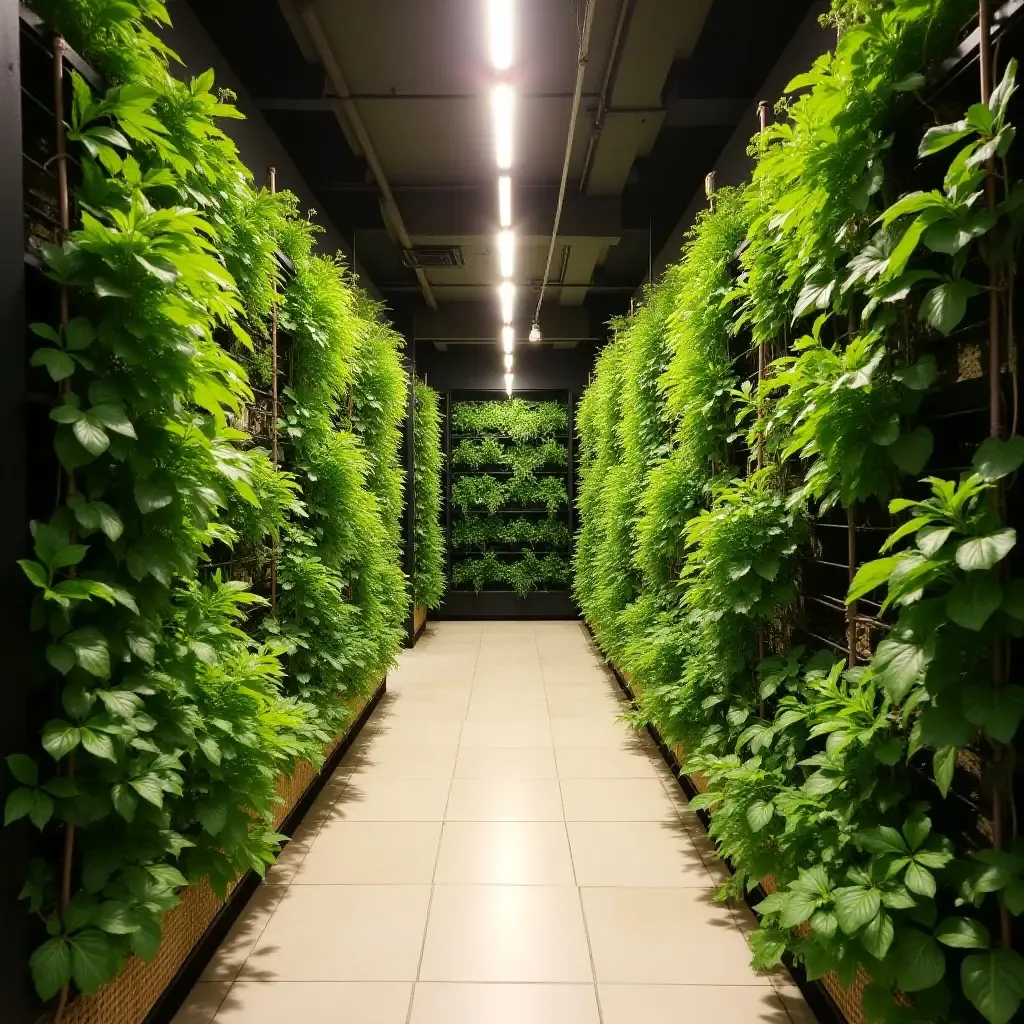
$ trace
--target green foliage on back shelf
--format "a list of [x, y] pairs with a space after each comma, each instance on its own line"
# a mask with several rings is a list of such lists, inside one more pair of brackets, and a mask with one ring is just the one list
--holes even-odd
[[414, 424], [415, 524], [415, 560], [412, 584], [413, 600], [416, 605], [433, 609], [439, 607], [444, 589], [444, 540], [441, 524], [442, 474], [444, 458], [442, 448], [442, 429], [437, 392], [421, 381], [415, 380], [416, 415]]
[[568, 431], [569, 422], [567, 410], [560, 403], [548, 401], [532, 402], [517, 397], [506, 400], [479, 402], [457, 402], [451, 410], [451, 426], [455, 433], [491, 433], [508, 436], [519, 441], [540, 439]]
[[[33, 555], [21, 565], [35, 589], [32, 626], [47, 637], [44, 672], [55, 699], [42, 733], [43, 761], [23, 752], [11, 756], [5, 823], [28, 819], [46, 835], [22, 894], [50, 936], [32, 956], [31, 969], [40, 996], [94, 991], [120, 971], [130, 953], [152, 960], [160, 944], [162, 914], [177, 904], [179, 888], [208, 878], [219, 893], [248, 868], [262, 873], [276, 855], [277, 779], [303, 760], [315, 761], [351, 715], [351, 701], [378, 680], [396, 652], [406, 599], [397, 556], [401, 476], [396, 453], [405, 384], [393, 334], [359, 295], [340, 262], [312, 255], [313, 228], [295, 215], [294, 196], [256, 191], [219, 119], [238, 116], [207, 73], [185, 84], [167, 75], [167, 53], [146, 24], [168, 18], [160, 0], [112, 4], [97, 0], [41, 0], [33, 6], [114, 84], [100, 97], [75, 75], [69, 139], [81, 167], [80, 223], [63, 246], [46, 249], [46, 273], [68, 291], [71, 320], [32, 326], [40, 342], [32, 360], [60, 385], [52, 415], [64, 479], [53, 518], [33, 525]], [[266, 318], [279, 301], [286, 367], [281, 447], [284, 472], [242, 428], [254, 403], [246, 366], [262, 388], [270, 381]], [[277, 614], [248, 585], [201, 566], [215, 556], [256, 579], [266, 574], [272, 541], [279, 541]], [[274, 256], [286, 251], [297, 271], [282, 290]], [[61, 849], [59, 830], [73, 849], [70, 860], [50, 859]], [[72, 896], [66, 906], [59, 892], [65, 871]]]
[[[566, 559], [552, 552], [539, 556], [532, 545], [567, 549], [570, 539], [568, 526], [557, 516], [568, 511], [568, 446], [551, 435], [568, 430], [569, 412], [560, 402], [533, 402], [518, 398], [487, 402], [455, 402], [450, 413], [453, 432], [483, 435], [478, 438], [463, 438], [451, 452], [454, 467], [493, 468], [495, 473], [454, 472], [449, 499], [456, 514], [452, 524], [453, 569], [452, 578], [455, 586], [471, 585], [476, 589], [507, 585], [523, 598], [534, 590], [565, 586], [569, 581]], [[523, 545], [523, 557], [514, 561], [496, 556], [495, 548], [506, 553]], [[516, 515], [517, 510], [546, 510], [547, 518], [539, 519], [534, 515]], [[461, 553], [471, 549], [486, 553], [473, 559]]]
[[[936, 361], [922, 352], [975, 311], [984, 316], [985, 254], [999, 265], [1019, 244], [1020, 219], [1013, 213], [1020, 189], [1001, 164], [995, 212], [984, 209], [985, 160], [1006, 153], [1014, 135], [1007, 120], [1015, 63], [987, 106], [973, 106], [964, 120], [931, 128], [921, 142], [920, 159], [936, 162], [941, 190], [892, 195], [890, 129], [976, 8], [974, 2], [858, 1], [833, 11], [844, 31], [837, 50], [790, 86], [806, 91], [783, 106], [784, 119], [755, 143], [759, 164], [749, 187], [716, 195], [715, 209], [698, 220], [679, 263], [618, 328], [580, 405], [577, 421], [582, 466], [574, 591], [607, 656], [631, 676], [641, 699], [637, 721], [655, 721], [669, 743], [681, 743], [709, 789], [691, 804], [712, 811], [712, 833], [737, 872], [721, 893], [731, 897], [771, 876], [777, 888], [761, 905], [762, 925], [751, 939], [755, 966], [770, 967], [791, 952], [813, 980], [834, 972], [845, 987], [863, 966], [874, 981], [863, 996], [866, 1020], [915, 1024], [1015, 1020], [1024, 994], [1024, 961], [1006, 937], [1024, 908], [1024, 851], [1011, 813], [996, 849], [974, 849], [952, 828], [946, 804], [961, 766], [987, 760], [982, 787], [1006, 791], [1004, 766], [1024, 715], [1024, 690], [1005, 674], [1007, 643], [1024, 632], [1024, 581], [1013, 577], [1007, 560], [1017, 541], [991, 497], [1024, 462], [1024, 441], [990, 439], [974, 454], [973, 471], [958, 482], [932, 478], [916, 484], [932, 453], [932, 434], [916, 420], [922, 396], [936, 381]], [[899, 518], [879, 558], [860, 568], [847, 600], [873, 595], [895, 621], [870, 657], [851, 669], [832, 652], [793, 646], [802, 561], [822, 510], [872, 500]], [[764, 345], [768, 372], [760, 388], [741, 381], [756, 363], [756, 345]], [[892, 496], [924, 487], [921, 500]]]

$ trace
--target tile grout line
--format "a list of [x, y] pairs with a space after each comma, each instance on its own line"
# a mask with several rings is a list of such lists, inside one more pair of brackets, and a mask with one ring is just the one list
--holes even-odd
[[[563, 823], [577, 897], [582, 919], [590, 964], [592, 977], [592, 985], [598, 1016], [598, 1024], [603, 1024], [604, 1017], [597, 977], [596, 966], [588, 921], [583, 903], [582, 888], [579, 884], [575, 866], [575, 859], [568, 830], [568, 823], [561, 786], [562, 781], [558, 766], [557, 754], [554, 743], [554, 737], [552, 732], [552, 748], [556, 777], [562, 809]], [[547, 685], [542, 663], [542, 676], [545, 680], [545, 701], [547, 705]], [[548, 716], [550, 729], [550, 708], [548, 704], [549, 711]], [[538, 658], [540, 653], [538, 645]]]
[[[441, 828], [438, 838], [438, 846], [431, 878], [427, 909], [415, 977], [411, 986], [405, 1024], [411, 1024], [417, 988], [420, 978], [436, 885], [435, 881], [441, 846], [443, 839], [448, 806], [454, 781], [455, 769], [458, 759], [458, 753], [461, 748], [461, 738], [468, 711], [468, 703], [460, 728], [459, 742], [456, 746], [456, 759], [452, 766], [452, 774], [449, 780], [449, 787], [441, 819]], [[479, 660], [479, 652], [483, 634], [477, 648], [477, 655], [474, 661], [473, 677], [475, 678], [476, 666]], [[472, 697], [472, 682], [470, 688], [470, 700]]]

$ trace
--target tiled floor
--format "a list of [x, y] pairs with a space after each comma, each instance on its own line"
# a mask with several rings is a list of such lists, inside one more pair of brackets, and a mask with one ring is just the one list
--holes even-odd
[[751, 926], [749, 911], [720, 907], [712, 898], [722, 868], [654, 746], [619, 722], [623, 700], [578, 623], [447, 622], [433, 625], [388, 679], [388, 694], [208, 968], [174, 1024], [609, 1024], [686, 1024], [711, 1019], [729, 1024], [809, 1024], [814, 1018], [788, 978], [753, 974], [743, 933]]

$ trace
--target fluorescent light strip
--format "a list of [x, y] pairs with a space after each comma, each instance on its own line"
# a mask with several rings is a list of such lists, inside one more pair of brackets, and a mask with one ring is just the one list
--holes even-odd
[[515, 236], [513, 231], [507, 229], [500, 232], [498, 236], [498, 245], [500, 274], [503, 279], [511, 279], [515, 272]]
[[515, 106], [515, 95], [512, 87], [506, 84], [499, 84], [492, 88], [492, 110], [494, 125], [495, 153], [497, 165], [500, 170], [510, 170], [513, 160], [513, 129]]
[[514, 319], [515, 312], [516, 292], [516, 287], [511, 281], [505, 281], [498, 287], [498, 293], [500, 302], [502, 321], [505, 325], [510, 325]]
[[504, 355], [504, 364], [506, 372], [511, 372], [513, 368], [514, 358], [512, 354], [508, 353]]
[[502, 329], [501, 335], [503, 351], [506, 354], [510, 354], [513, 352], [515, 343], [515, 331], [513, 325], [505, 325]]
[[490, 0], [488, 24], [491, 63], [496, 70], [506, 71], [511, 68], [513, 61], [515, 22], [514, 17], [513, 0]]
[[512, 224], [512, 198], [511, 177], [508, 175], [501, 175], [498, 180], [499, 208], [499, 223], [502, 228], [511, 228]]
[[512, 397], [514, 377], [512, 373], [506, 373], [504, 376], [506, 393], [510, 397]]

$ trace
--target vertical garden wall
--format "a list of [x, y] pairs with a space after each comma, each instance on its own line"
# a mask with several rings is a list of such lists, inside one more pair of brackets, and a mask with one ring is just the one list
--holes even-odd
[[638, 721], [652, 722], [680, 752], [720, 848], [736, 872], [721, 895], [755, 892], [762, 926], [751, 938], [754, 964], [767, 967], [791, 956], [811, 980], [822, 978], [851, 1020], [1009, 1022], [1024, 996], [1020, 914], [1024, 909], [1015, 742], [1024, 707], [1018, 669], [1024, 616], [1017, 535], [1024, 442], [1018, 434], [1015, 267], [1021, 225], [1013, 127], [1020, 114], [1011, 41], [996, 62], [984, 32], [979, 63], [950, 57], [978, 14], [974, 1], [836, 3], [837, 49], [791, 83], [777, 121], [753, 141], [758, 166], [748, 186], [716, 195], [690, 235], [681, 260], [617, 328], [577, 413], [581, 468], [574, 590], [602, 649], [638, 692]]
[[571, 531], [572, 450], [570, 440], [571, 403], [568, 395], [538, 396], [539, 400], [453, 393], [450, 398], [449, 444], [449, 481], [451, 593], [445, 607], [469, 614], [496, 617], [512, 614], [570, 614], [567, 598]]
[[[164, 935], [168, 912], [204, 892], [223, 896], [246, 871], [262, 874], [279, 849], [278, 825], [308, 779], [385, 676], [403, 635], [409, 595], [400, 564], [403, 476], [399, 455], [408, 381], [398, 356], [402, 342], [341, 260], [315, 253], [316, 227], [299, 215], [292, 195], [260, 186], [241, 162], [221, 122], [237, 115], [208, 72], [185, 82], [168, 75], [169, 54], [154, 33], [167, 16], [162, 2], [111, 5], [93, 0], [38, 0], [38, 41], [60, 32], [41, 81], [63, 76], [43, 106], [57, 112], [51, 135], [26, 138], [41, 167], [29, 227], [34, 386], [48, 423], [46, 515], [31, 524], [34, 553], [20, 564], [33, 592], [36, 741], [8, 759], [5, 824], [37, 830], [36, 858], [23, 892], [27, 912], [40, 922], [31, 972], [41, 998], [55, 1000], [57, 1019], [140, 1020], [189, 945]], [[140, 985], [148, 993], [98, 1002], [76, 999], [156, 958], [161, 980]], [[71, 45], [92, 64], [89, 80], [74, 72], [63, 46]], [[199, 895], [186, 918], [218, 903]]]
[[444, 535], [441, 518], [443, 468], [444, 464], [442, 423], [438, 392], [417, 379], [414, 383], [415, 391], [414, 457], [415, 513], [415, 550], [412, 586], [413, 602], [418, 608], [435, 610], [440, 606], [445, 587], [445, 566]]

